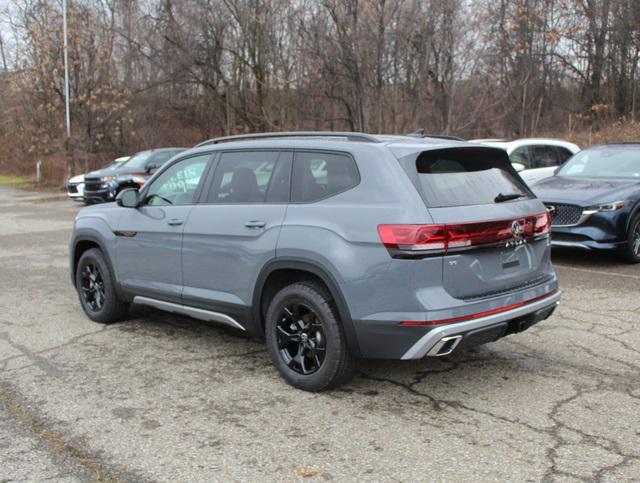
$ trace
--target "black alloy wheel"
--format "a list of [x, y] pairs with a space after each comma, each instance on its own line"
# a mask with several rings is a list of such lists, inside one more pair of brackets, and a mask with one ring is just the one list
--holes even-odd
[[119, 321], [126, 317], [130, 305], [128, 301], [121, 299], [117, 291], [115, 279], [109, 264], [101, 250], [97, 248], [92, 248], [83, 252], [78, 261], [76, 269], [75, 284], [81, 305], [85, 313], [91, 320], [101, 323], [111, 323]]
[[286, 365], [298, 374], [307, 375], [312, 374], [320, 369], [324, 361], [326, 353], [326, 340], [322, 323], [315, 312], [309, 307], [302, 303], [292, 303], [283, 307], [276, 325], [277, 331], [277, 342], [279, 353]]
[[89, 307], [92, 311], [97, 312], [101, 311], [105, 302], [105, 290], [103, 277], [98, 266], [94, 263], [88, 263], [81, 273], [81, 284], [80, 288], [82, 297], [87, 307]]
[[283, 288], [271, 299], [265, 315], [265, 336], [268, 350], [272, 361], [286, 382], [299, 389], [315, 392], [333, 388], [347, 381], [352, 377], [355, 367], [355, 360], [348, 347], [342, 320], [331, 295], [326, 287], [313, 281], [298, 281]]

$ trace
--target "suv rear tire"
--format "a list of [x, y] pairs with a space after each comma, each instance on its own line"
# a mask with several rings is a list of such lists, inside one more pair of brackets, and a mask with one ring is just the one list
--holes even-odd
[[312, 282], [300, 282], [288, 286], [280, 290], [271, 301], [266, 315], [265, 332], [267, 347], [273, 362], [282, 376], [290, 385], [303, 390], [316, 392], [335, 387], [351, 379], [355, 368], [355, 361], [348, 349], [343, 328], [330, 297], [322, 287]]
[[95, 247], [84, 252], [79, 259], [75, 275], [76, 287], [83, 310], [91, 320], [101, 323], [112, 323], [122, 320], [128, 313], [129, 305], [118, 296], [115, 285], [113, 275], [102, 251]]
[[636, 264], [640, 262], [640, 216], [636, 216], [630, 223], [627, 238], [627, 242], [623, 249], [623, 254], [624, 258], [627, 262]]

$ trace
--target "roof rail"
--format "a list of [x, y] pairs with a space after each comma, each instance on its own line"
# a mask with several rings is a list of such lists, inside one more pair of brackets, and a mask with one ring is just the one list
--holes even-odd
[[427, 134], [424, 128], [419, 128], [413, 132], [405, 135], [409, 137], [426, 138], [432, 138], [450, 140], [460, 141], [464, 141], [464, 139], [456, 136], [445, 135], [433, 134]]
[[465, 139], [456, 136], [446, 135], [425, 134], [425, 136], [423, 137], [431, 138], [448, 140], [459, 141], [465, 141]]
[[337, 137], [344, 138], [349, 141], [376, 143], [380, 142], [377, 138], [369, 134], [352, 132], [315, 131], [297, 131], [293, 132], [280, 132], [260, 133], [236, 135], [226, 136], [215, 138], [202, 142], [194, 147], [198, 147], [225, 142], [246, 140], [255, 139], [278, 138], [285, 138], [298, 137], [302, 138], [317, 137]]

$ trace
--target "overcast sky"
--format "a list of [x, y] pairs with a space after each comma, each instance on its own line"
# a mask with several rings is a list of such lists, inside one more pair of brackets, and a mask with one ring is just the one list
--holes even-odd
[[[14, 51], [15, 39], [8, 20], [9, 17], [15, 9], [16, 0], [0, 0], [0, 34], [2, 37], [5, 53], [7, 61], [10, 65], [14, 60]], [[0, 63], [0, 69], [2, 69], [1, 61]]]

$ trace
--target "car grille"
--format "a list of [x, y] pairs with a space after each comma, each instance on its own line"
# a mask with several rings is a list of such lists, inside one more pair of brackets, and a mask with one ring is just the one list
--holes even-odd
[[85, 179], [85, 191], [97, 191], [101, 189], [102, 187], [102, 183], [101, 179]]
[[553, 226], [559, 226], [576, 225], [580, 221], [583, 212], [583, 208], [574, 205], [560, 204], [549, 204], [545, 205], [550, 209], [552, 219], [551, 224]]

